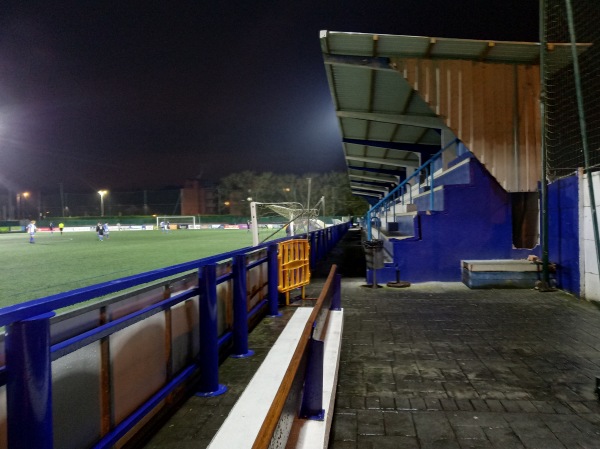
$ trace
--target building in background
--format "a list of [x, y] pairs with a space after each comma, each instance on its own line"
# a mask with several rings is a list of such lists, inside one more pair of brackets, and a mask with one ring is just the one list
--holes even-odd
[[181, 190], [181, 215], [208, 215], [221, 214], [223, 211], [219, 207], [220, 204], [218, 190], [215, 185], [195, 179], [190, 179], [185, 182], [184, 186]]

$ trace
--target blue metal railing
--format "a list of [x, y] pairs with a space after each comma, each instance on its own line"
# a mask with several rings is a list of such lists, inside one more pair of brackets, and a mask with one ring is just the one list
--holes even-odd
[[428, 179], [429, 189], [429, 193], [430, 209], [433, 210], [434, 206], [434, 165], [441, 157], [446, 150], [460, 141], [456, 138], [442, 148], [428, 160], [416, 169], [414, 173], [402, 182], [391, 191], [382, 199], [370, 208], [365, 215], [365, 219], [367, 227], [367, 236], [368, 240], [372, 240], [372, 220], [376, 218], [381, 219], [377, 216], [391, 208], [394, 216], [396, 212], [395, 207], [399, 200], [404, 205], [405, 194], [409, 193], [409, 204], [412, 203], [412, 185], [410, 181], [416, 179], [418, 185], [422, 179]]
[[[284, 238], [255, 247], [246, 248], [54, 295], [0, 309], [0, 326], [6, 326], [5, 339], [5, 366], [0, 368], [0, 387], [6, 385], [7, 399], [6, 403], [7, 437], [8, 448], [34, 447], [38, 449], [50, 449], [54, 448], [52, 362], [94, 343], [101, 344], [116, 333], [160, 313], [170, 313], [175, 306], [195, 297], [199, 297], [199, 354], [167, 378], [166, 382], [118, 423], [111, 415], [98, 440], [88, 447], [101, 448], [111, 447], [136, 426], [166, 398], [193, 376], [199, 376], [198, 389], [202, 395], [218, 394], [225, 388], [218, 383], [219, 349], [229, 342], [234, 356], [248, 355], [248, 321], [265, 307], [270, 315], [278, 315], [277, 243], [288, 239]], [[174, 276], [196, 272], [197, 281], [194, 287], [174, 294], [107, 322], [99, 322], [94, 326], [52, 344], [50, 333], [51, 320], [56, 310], [155, 282], [167, 281]], [[311, 268], [331, 250], [349, 229], [349, 222], [305, 235], [311, 242]], [[218, 336], [219, 310], [217, 306], [217, 285], [231, 281], [233, 288], [233, 324]], [[250, 310], [246, 286], [248, 270], [264, 266], [267, 274], [266, 293]], [[231, 271], [218, 274], [217, 265], [232, 261]], [[109, 360], [100, 362], [108, 371], [112, 369]]]

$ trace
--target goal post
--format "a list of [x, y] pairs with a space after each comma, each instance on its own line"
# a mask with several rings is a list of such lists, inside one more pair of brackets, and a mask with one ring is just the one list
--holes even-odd
[[196, 216], [156, 216], [156, 223], [157, 229], [161, 229], [161, 223], [173, 225], [184, 225], [194, 230], [196, 226]]
[[302, 204], [294, 202], [276, 203], [269, 203], [251, 202], [250, 206], [251, 212], [251, 229], [253, 240], [253, 246], [257, 246], [260, 242], [260, 233], [263, 229], [267, 231], [267, 236], [263, 238], [263, 242], [272, 238], [278, 238], [288, 236], [293, 236], [299, 233], [306, 233], [324, 227], [324, 223], [318, 219], [318, 215], [319, 209], [315, 208], [311, 209], [306, 209]]

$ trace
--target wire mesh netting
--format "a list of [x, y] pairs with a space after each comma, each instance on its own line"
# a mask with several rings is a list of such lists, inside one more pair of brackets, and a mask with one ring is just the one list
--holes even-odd
[[[571, 3], [574, 42], [593, 44], [578, 55], [579, 75], [583, 108], [583, 117], [586, 132], [582, 134], [576, 84], [576, 67], [570, 53], [563, 58], [548, 58], [543, 74], [546, 88], [546, 122], [544, 128], [547, 152], [546, 164], [549, 178], [555, 179], [571, 175], [580, 167], [585, 167], [584, 146], [583, 136], [587, 135], [587, 146], [589, 150], [589, 170], [594, 171], [600, 169], [600, 102], [598, 98], [600, 91], [600, 10], [599, 0], [545, 0], [543, 34], [547, 43], [571, 43], [572, 39], [569, 26], [567, 1]], [[553, 51], [550, 45], [549, 52]]]

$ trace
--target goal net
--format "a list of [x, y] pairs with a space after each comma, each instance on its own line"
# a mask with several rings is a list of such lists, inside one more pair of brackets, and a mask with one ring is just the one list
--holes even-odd
[[324, 228], [325, 224], [318, 219], [319, 213], [318, 203], [316, 208], [306, 209], [302, 204], [295, 202], [267, 203], [251, 202], [251, 229], [253, 237], [253, 245], [255, 246], [266, 241], [301, 234], [305, 234], [312, 231]]
[[168, 225], [168, 229], [196, 229], [196, 216], [156, 216], [156, 223], [157, 229], [164, 230]]

